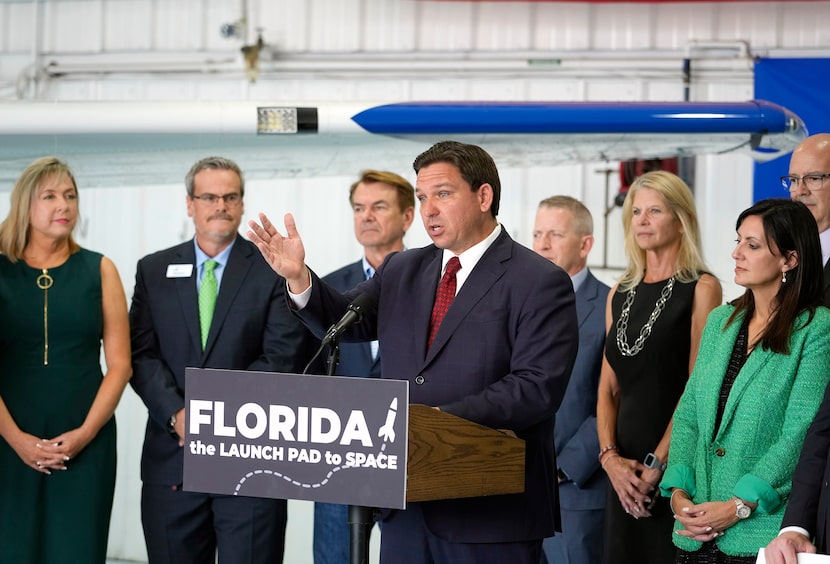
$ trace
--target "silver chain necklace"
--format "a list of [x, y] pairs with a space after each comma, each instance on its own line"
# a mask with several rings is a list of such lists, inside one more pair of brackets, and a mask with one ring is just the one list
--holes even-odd
[[660, 315], [671, 296], [675, 280], [673, 275], [668, 281], [663, 289], [647, 322], [641, 329], [638, 337], [632, 347], [628, 346], [627, 333], [630, 310], [634, 300], [636, 292], [636, 286], [632, 287], [628, 292], [616, 325], [617, 330], [616, 337], [616, 341], [620, 351], [623, 356], [630, 357], [637, 355], [643, 348], [645, 341], [650, 335], [654, 324]]

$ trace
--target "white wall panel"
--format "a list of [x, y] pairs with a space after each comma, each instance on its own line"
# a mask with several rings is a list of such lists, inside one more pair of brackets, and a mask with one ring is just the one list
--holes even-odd
[[778, 35], [776, 25], [769, 24], [780, 20], [781, 3], [759, 3], [754, 5], [749, 9], [734, 3], [725, 3], [723, 4], [715, 4], [716, 12], [715, 23], [717, 39], [741, 39], [750, 41], [755, 48], [772, 47], [776, 46]]
[[384, 80], [379, 78], [359, 81], [355, 83], [355, 100], [362, 101], [394, 101], [409, 100], [411, 97], [411, 80]]
[[580, 50], [590, 48], [595, 28], [592, 24], [595, 5], [584, 3], [541, 3], [535, 6], [535, 15], [532, 27], [534, 42], [533, 48], [540, 50]]
[[152, 8], [155, 4], [150, 0], [123, 0], [116, 5], [109, 3], [103, 4], [103, 35], [102, 48], [106, 51], [139, 51], [148, 50], [153, 47], [153, 15]]
[[255, 85], [251, 85], [250, 81], [241, 77], [236, 80], [209, 80], [199, 82], [196, 86], [196, 94], [190, 99], [211, 100], [230, 100], [254, 98]]
[[742, 294], [744, 289], [734, 284], [734, 260], [730, 257], [735, 244], [735, 223], [740, 212], [752, 205], [752, 191], [749, 183], [752, 176], [752, 164], [750, 160], [736, 155], [727, 155], [718, 157], [711, 156], [697, 159], [695, 197], [699, 219], [705, 260], [715, 276], [720, 280], [723, 287], [725, 301], [733, 299]]
[[411, 85], [412, 99], [417, 100], [438, 100], [451, 101], [464, 100], [467, 89], [466, 81], [462, 79], [442, 79], [426, 78], [428, 79], [414, 80]]
[[361, 43], [362, 48], [367, 51], [396, 52], [414, 51], [416, 47], [416, 32], [418, 21], [418, 13], [419, 3], [411, 1], [364, 0], [364, 25], [362, 30]]
[[[213, 98], [209, 94], [215, 87], [228, 94], [234, 93], [238, 95], [240, 91], [239, 81], [232, 81], [224, 80], [218, 83], [211, 80], [190, 80], [177, 78], [160, 81], [143, 81], [142, 86], [146, 92], [142, 99], [157, 100], [196, 100]], [[228, 99], [234, 99], [231, 94]]]
[[497, 79], [480, 78], [467, 80], [467, 86], [464, 98], [470, 100], [494, 101], [505, 100], [526, 100], [525, 81], [507, 78], [508, 79]]
[[713, 3], [691, 3], [689, 4], [669, 4], [656, 6], [654, 26], [654, 47], [658, 49], [684, 49], [687, 43], [692, 40], [701, 41], [711, 40], [714, 34], [713, 15]]
[[0, 22], [0, 28], [4, 34], [0, 41], [3, 51], [14, 52], [31, 52], [35, 35], [34, 26], [35, 17], [33, 4], [20, 4], [15, 3], [2, 5], [0, 12], [4, 20]]
[[596, 80], [586, 81], [586, 100], [591, 101], [637, 101], [644, 100], [646, 86], [643, 82], [636, 80], [624, 80], [598, 79]]
[[646, 81], [644, 85], [645, 94], [644, 99], [650, 101], [683, 101], [683, 87], [680, 69], [678, 69], [678, 73], [676, 79], [672, 80]]
[[798, 48], [805, 48], [826, 47], [830, 46], [830, 28], [825, 23], [830, 20], [830, 2], [794, 2], [780, 7], [778, 20], [777, 42], [781, 47]]
[[585, 92], [585, 81], [576, 79], [565, 80], [550, 78], [538, 78], [528, 82], [526, 89], [528, 101], [569, 101], [582, 100], [586, 99]]
[[595, 8], [594, 20], [591, 29], [593, 36], [591, 47], [595, 49], [649, 49], [654, 47], [654, 7], [649, 4], [598, 4]]
[[535, 11], [532, 5], [521, 3], [482, 2], [477, 7], [477, 12], [474, 22], [474, 49], [488, 51], [496, 51], [527, 50], [532, 48], [532, 17]]
[[43, 47], [44, 51], [69, 52], [99, 52], [102, 47], [102, 2], [74, 1], [52, 2], [44, 4], [44, 28]]
[[146, 84], [140, 81], [130, 80], [120, 80], [116, 81], [99, 81], [95, 84], [97, 93], [94, 98], [101, 99], [126, 101], [140, 99], [152, 99], [149, 95], [148, 89], [156, 88], [162, 85], [157, 85], [152, 83]]
[[279, 100], [291, 101], [304, 100], [302, 96], [304, 85], [307, 81], [291, 80], [285, 79], [281, 80], [269, 78], [258, 80], [256, 84], [248, 84], [247, 88], [251, 99], [256, 100], [274, 101]]
[[312, 51], [328, 52], [326, 51], [345, 52], [362, 50], [363, 12], [363, 0], [317, 0], [310, 4], [310, 21], [314, 24], [310, 26], [309, 47]]
[[417, 49], [421, 51], [468, 50], [473, 47], [474, 39], [473, 19], [476, 13], [476, 4], [467, 2], [422, 2], [420, 6], [420, 19], [418, 23]]
[[153, 21], [152, 25], [153, 37], [153, 48], [160, 51], [168, 51], [185, 50], [198, 51], [206, 48], [205, 38], [207, 31], [205, 27], [206, 22], [205, 5], [204, 0], [177, 0], [173, 2], [157, 0], [153, 3]]

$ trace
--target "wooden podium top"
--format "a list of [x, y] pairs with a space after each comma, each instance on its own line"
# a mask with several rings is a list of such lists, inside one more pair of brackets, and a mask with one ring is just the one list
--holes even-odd
[[521, 493], [524, 489], [525, 463], [525, 442], [509, 434], [483, 426], [424, 405], [409, 404], [409, 437], [406, 496], [408, 502]]

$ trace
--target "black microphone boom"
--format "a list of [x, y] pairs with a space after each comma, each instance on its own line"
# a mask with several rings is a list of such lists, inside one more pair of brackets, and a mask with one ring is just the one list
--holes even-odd
[[348, 306], [346, 312], [338, 322], [330, 327], [322, 341], [321, 346], [329, 344], [333, 341], [337, 340], [351, 325], [359, 323], [367, 312], [374, 309], [374, 302], [370, 296], [364, 293], [357, 296]]

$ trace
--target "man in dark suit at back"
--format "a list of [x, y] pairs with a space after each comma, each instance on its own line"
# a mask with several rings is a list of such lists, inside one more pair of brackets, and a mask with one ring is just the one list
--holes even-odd
[[791, 492], [782, 522], [782, 529], [778, 536], [765, 549], [766, 564], [796, 564], [797, 553], [815, 553], [828, 554], [830, 550], [830, 386], [828, 386], [815, 418], [807, 432], [801, 454], [793, 476]]
[[788, 176], [781, 178], [782, 186], [789, 191], [791, 199], [805, 203], [814, 216], [818, 225], [824, 268], [824, 305], [830, 307], [830, 133], [820, 133], [808, 137], [798, 145], [791, 155]]
[[135, 291], [130, 312], [133, 373], [131, 384], [146, 405], [149, 413], [141, 465], [142, 489], [142, 521], [150, 564], [211, 564], [218, 563], [267, 564], [282, 562], [286, 522], [286, 501], [181, 491], [185, 416], [184, 403], [185, 367], [301, 372], [312, 348], [312, 337], [287, 308], [284, 297], [284, 281], [275, 276], [253, 244], [239, 236], [238, 230], [244, 211], [244, 177], [235, 162], [219, 157], [210, 157], [195, 163], [186, 176], [188, 215], [194, 219], [195, 239], [145, 257], [138, 262]]
[[554, 415], [564, 394], [577, 350], [577, 324], [572, 285], [565, 271], [514, 241], [497, 221], [501, 186], [494, 160], [480, 147], [444, 140], [415, 158], [416, 194], [424, 226], [434, 245], [389, 255], [373, 277], [345, 294], [332, 289], [305, 265], [305, 250], [291, 214], [285, 216], [286, 236], [282, 236], [262, 213], [260, 225], [252, 221], [250, 235], [270, 264], [288, 283], [289, 298], [306, 325], [319, 334], [340, 318], [350, 302], [363, 293], [378, 306], [376, 312], [366, 312], [362, 321], [344, 334], [344, 340], [379, 340], [384, 351], [382, 377], [409, 380], [410, 402], [428, 405], [491, 428], [512, 430], [526, 444], [525, 491], [519, 494], [411, 503], [403, 510], [388, 511], [382, 522], [381, 559], [384, 564], [539, 564], [543, 538], [551, 536], [559, 522], [553, 441]]
[[544, 560], [551, 564], [594, 564], [601, 561], [606, 481], [601, 471], [597, 455], [600, 450], [596, 426], [597, 391], [605, 339], [605, 304], [610, 288], [595, 278], [587, 267], [587, 258], [594, 243], [592, 215], [580, 201], [568, 196], [554, 196], [541, 201], [538, 207], [533, 233], [533, 250], [568, 272], [574, 287], [579, 328], [579, 349], [564, 398], [557, 412], [554, 434], [563, 533], [544, 540]]
[[[780, 535], [764, 550], [768, 564], [796, 564], [796, 553], [802, 552], [827, 554], [830, 549], [827, 542], [830, 537], [830, 428], [830, 386], [812, 424], [808, 430], [798, 463], [793, 476], [792, 489], [782, 523]], [[781, 178], [782, 185], [789, 190], [791, 198], [807, 205], [817, 221], [824, 265], [824, 304], [830, 307], [830, 133], [821, 133], [810, 136], [798, 145], [791, 156], [788, 176]]]
[[[373, 170], [365, 170], [358, 181], [352, 184], [349, 193], [349, 202], [353, 212], [355, 238], [364, 248], [364, 255], [359, 261], [345, 266], [325, 276], [323, 280], [339, 291], [345, 292], [371, 277], [389, 253], [403, 251], [403, 238], [412, 223], [414, 214], [414, 188], [404, 178], [392, 172]], [[315, 506], [313, 551], [315, 564], [348, 564], [350, 543], [347, 505], [316, 502]], [[380, 377], [381, 371], [378, 341], [355, 343], [341, 343], [340, 348], [340, 359], [336, 374], [341, 376]]]

